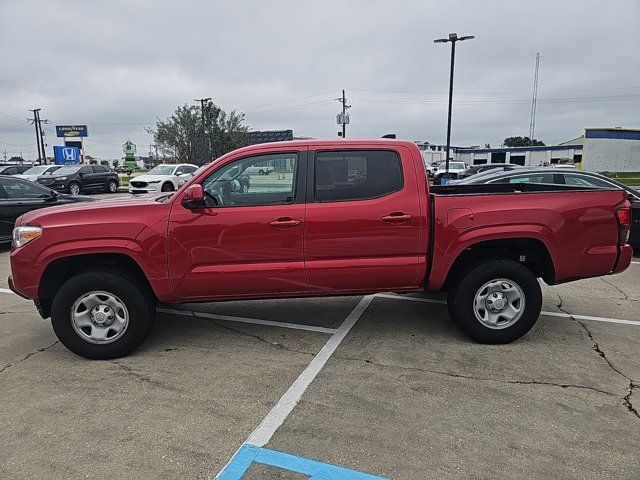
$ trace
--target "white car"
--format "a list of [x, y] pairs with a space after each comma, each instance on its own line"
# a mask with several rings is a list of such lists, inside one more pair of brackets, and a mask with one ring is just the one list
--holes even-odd
[[[449, 161], [449, 174], [453, 174], [453, 178], [457, 178], [457, 175], [469, 167], [463, 162]], [[439, 165], [434, 173], [434, 180], [436, 184], [439, 183], [440, 178], [446, 171], [446, 163], [443, 162]]]
[[145, 174], [136, 176], [130, 179], [129, 184], [129, 193], [135, 194], [142, 193], [169, 192], [177, 190], [185, 183], [192, 178], [194, 173], [198, 168], [196, 165], [188, 164], [162, 164], [155, 167]]
[[39, 166], [34, 166], [28, 169], [21, 174], [13, 175], [16, 177], [35, 182], [39, 176], [49, 175], [62, 167], [59, 165], [41, 165]]

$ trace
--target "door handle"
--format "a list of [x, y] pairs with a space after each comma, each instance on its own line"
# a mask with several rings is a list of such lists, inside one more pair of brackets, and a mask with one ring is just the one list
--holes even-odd
[[380, 218], [381, 221], [388, 223], [396, 224], [408, 222], [408, 221], [412, 220], [413, 216], [409, 214], [406, 214], [402, 212], [393, 212]]
[[300, 225], [301, 221], [297, 219], [292, 219], [289, 217], [281, 217], [276, 220], [268, 222], [269, 226], [276, 228], [292, 228]]

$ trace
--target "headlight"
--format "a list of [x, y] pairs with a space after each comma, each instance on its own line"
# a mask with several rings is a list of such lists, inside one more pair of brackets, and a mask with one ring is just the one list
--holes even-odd
[[56, 180], [60, 180], [62, 181], [67, 180], [68, 177], [64, 176], [62, 177], [60, 177]]
[[149, 184], [161, 183], [160, 182], [161, 180], [155, 180], [151, 181], [146, 182]]
[[20, 247], [41, 236], [43, 231], [42, 227], [34, 226], [20, 226], [13, 229], [13, 242], [16, 247]]

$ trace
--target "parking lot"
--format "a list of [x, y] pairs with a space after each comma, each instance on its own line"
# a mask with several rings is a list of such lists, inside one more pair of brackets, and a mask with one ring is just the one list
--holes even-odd
[[520, 341], [507, 345], [479, 345], [465, 338], [450, 321], [442, 296], [385, 294], [363, 297], [257, 301], [160, 306], [153, 335], [132, 356], [112, 361], [88, 361], [70, 353], [57, 342], [49, 323], [40, 318], [32, 304], [8, 291], [9, 252], [0, 252], [0, 431], [0, 478], [189, 478], [258, 479], [577, 478], [638, 478], [640, 469], [640, 354], [640, 259], [621, 275], [544, 288], [544, 311], [536, 327]]

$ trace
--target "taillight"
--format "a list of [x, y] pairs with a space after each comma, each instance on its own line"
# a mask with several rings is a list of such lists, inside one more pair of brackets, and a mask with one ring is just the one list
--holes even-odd
[[627, 243], [631, 226], [631, 206], [629, 201], [625, 199], [625, 201], [616, 206], [615, 211], [616, 218], [618, 225], [618, 243], [621, 244]]

